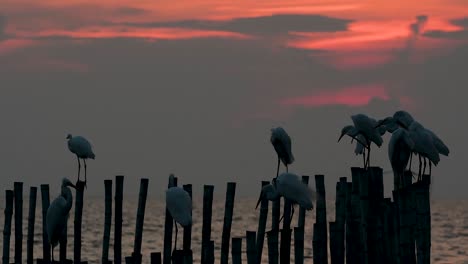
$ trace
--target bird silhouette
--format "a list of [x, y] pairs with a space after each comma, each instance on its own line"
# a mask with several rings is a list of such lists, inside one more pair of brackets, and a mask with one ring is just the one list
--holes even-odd
[[175, 228], [176, 229], [175, 238], [174, 250], [176, 249], [177, 243], [177, 235], [178, 231], [177, 224], [178, 223], [184, 228], [192, 225], [192, 201], [189, 193], [182, 188], [175, 186], [174, 181], [174, 176], [170, 175], [169, 179], [171, 187], [166, 190], [166, 206], [174, 220]]
[[87, 175], [87, 167], [86, 160], [89, 159], [95, 159], [95, 155], [93, 152], [92, 147], [88, 140], [85, 138], [81, 136], [73, 136], [69, 133], [67, 137], [68, 141], [68, 147], [70, 151], [76, 155], [78, 162], [78, 178], [77, 182], [81, 181], [80, 180], [80, 174], [81, 166], [80, 159], [82, 159], [84, 163], [85, 173], [85, 185], [86, 187]]
[[278, 156], [277, 174], [277, 178], [279, 174], [280, 160], [285, 166], [288, 172], [288, 165], [294, 163], [294, 157], [292, 153], [291, 146], [291, 139], [284, 129], [282, 127], [279, 127], [271, 129], [271, 136], [270, 140]]

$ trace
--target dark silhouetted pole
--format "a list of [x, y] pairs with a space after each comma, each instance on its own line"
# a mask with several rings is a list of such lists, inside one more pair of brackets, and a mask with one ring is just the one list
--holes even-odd
[[212, 239], [205, 244], [205, 254], [204, 252], [205, 259], [206, 261], [201, 263], [212, 264], [214, 264], [214, 242]]
[[[187, 255], [189, 251], [191, 255], [191, 244], [192, 230], [192, 226], [190, 225], [191, 226], [184, 227], [183, 240], [183, 248], [186, 252]], [[185, 184], [187, 185], [183, 185], [183, 189], [188, 192], [191, 199], [192, 199], [192, 185], [190, 184]]]
[[5, 198], [6, 196], [5, 203], [6, 201], [4, 214], [5, 214], [4, 222], [3, 239], [3, 250], [2, 263], [5, 264], [9, 264], [10, 252], [10, 247], [11, 225], [13, 212], [14, 196], [14, 191], [10, 190], [6, 190], [5, 193]]
[[272, 230], [267, 232], [268, 247], [268, 263], [271, 264], [278, 264], [279, 257], [278, 246], [278, 236], [279, 232], [275, 230]]
[[290, 262], [291, 246], [291, 230], [290, 226], [291, 222], [291, 213], [292, 205], [291, 201], [285, 198], [284, 199], [283, 222], [283, 229], [281, 230], [280, 253], [280, 263], [283, 264], [289, 264]]
[[[202, 263], [209, 263], [210, 260], [206, 254], [207, 252], [209, 255], [213, 254], [214, 256], [214, 252], [210, 252], [210, 248], [208, 247], [211, 242], [211, 230], [212, 210], [213, 194], [214, 190], [214, 186], [210, 185], [204, 185], [203, 208], [203, 212], [202, 235], [202, 252], [201, 257]], [[213, 251], [214, 249], [214, 241], [213, 243]]]
[[49, 189], [49, 185], [47, 184], [41, 184], [41, 188], [42, 210], [42, 227], [43, 249], [43, 261], [47, 263], [49, 263], [51, 259], [51, 252], [50, 245], [48, 241], [47, 229], [46, 224], [46, 218], [47, 212], [50, 202]]
[[[306, 209], [302, 207], [299, 207], [298, 225], [297, 226], [303, 229], [305, 228], [305, 221]], [[307, 185], [308, 185], [309, 181], [309, 176], [305, 175], [303, 175], [302, 178], [302, 182]]]
[[151, 264], [161, 264], [161, 252], [154, 252], [150, 254], [150, 258]]
[[330, 246], [330, 256], [331, 262], [332, 264], [339, 263], [339, 258], [337, 232], [337, 226], [336, 222], [329, 222], [329, 226]]
[[346, 211], [346, 203], [347, 181], [347, 177], [341, 177], [339, 182], [337, 182], [336, 187], [335, 213], [335, 230], [336, 248], [334, 248], [335, 252], [335, 260], [337, 264], [344, 264], [345, 260], [345, 233]]
[[137, 216], [135, 232], [134, 246], [134, 250], [132, 254], [133, 262], [137, 264], [140, 264], [142, 259], [141, 253], [141, 249], [143, 232], [144, 220], [146, 204], [149, 180], [146, 178], [142, 178], [140, 184], [139, 200], [138, 203]]
[[75, 208], [74, 231], [74, 263], [81, 263], [81, 243], [82, 213], [83, 209], [84, 191], [85, 186], [84, 182], [78, 181], [76, 185], [76, 193]]
[[223, 227], [222, 235], [221, 254], [221, 259], [220, 264], [227, 264], [229, 259], [229, 249], [230, 237], [232, 222], [234, 205], [236, 186], [236, 182], [228, 182], [227, 185], [225, 205], [225, 211]]
[[345, 245], [346, 258], [346, 262], [347, 264], [354, 263], [351, 261], [356, 259], [355, 241], [356, 241], [355, 236], [355, 230], [357, 230], [357, 228], [353, 227], [352, 218], [352, 213], [353, 213], [351, 201], [352, 201], [352, 192], [353, 184], [352, 182], [348, 182], [346, 186], [346, 236], [345, 234], [346, 240]]
[[122, 240], [121, 242], [122, 236], [122, 224], [123, 220], [122, 216], [123, 194], [123, 190], [124, 176], [120, 175], [116, 176], [115, 197], [115, 216], [114, 223], [115, 227], [114, 234], [114, 264], [121, 264], [122, 260]]
[[416, 243], [417, 247], [417, 256], [418, 264], [421, 263], [425, 264], [430, 262], [431, 233], [431, 221], [430, 198], [430, 175], [422, 175], [422, 182], [418, 184], [418, 190], [416, 199], [417, 207], [417, 213], [418, 235]]
[[368, 187], [368, 214], [367, 218], [368, 230], [368, 242], [367, 240], [368, 248], [368, 258], [369, 263], [373, 263], [382, 262], [383, 250], [383, 232], [382, 221], [383, 197], [384, 199], [383, 190], [383, 172], [382, 168], [376, 167], [371, 167], [367, 170], [369, 186]]
[[242, 262], [242, 238], [234, 238], [236, 237], [232, 238], [232, 252], [231, 250], [232, 256], [232, 263], [235, 264], [241, 264]]
[[[169, 264], [171, 263], [172, 253], [172, 239], [173, 223], [174, 221], [167, 207], [165, 211], [166, 212], [165, 217], [164, 239], [163, 254], [163, 263], [165, 264]], [[168, 188], [177, 186], [177, 177], [174, 177], [174, 182], [172, 184], [169, 179]]]
[[29, 206], [28, 224], [27, 245], [27, 262], [28, 264], [32, 264], [34, 261], [33, 249], [34, 243], [34, 229], [35, 219], [36, 203], [37, 191], [37, 187], [30, 187]]
[[67, 239], [68, 231], [67, 229], [68, 225], [68, 218], [66, 221], [66, 226], [67, 226], [64, 230], [64, 231], [59, 240], [60, 247], [59, 248], [59, 259], [61, 263], [66, 263], [67, 259], [67, 247], [68, 237]]
[[247, 263], [250, 264], [255, 264], [257, 263], [256, 248], [256, 232], [254, 231], [246, 231], [246, 235], [247, 255]]
[[366, 170], [362, 170], [360, 174], [359, 187], [360, 202], [361, 212], [361, 242], [363, 258], [362, 264], [368, 264], [368, 224], [369, 200], [368, 198], [369, 194], [369, 175]]
[[[266, 226], [268, 214], [268, 206], [269, 202], [266, 198], [261, 201], [260, 208], [260, 213], [258, 226], [257, 235], [257, 239], [256, 243], [257, 249], [257, 263], [261, 263], [262, 256], [264, 243]], [[267, 181], [262, 181], [261, 185], [263, 189], [264, 185], [267, 185], [271, 183]]]
[[313, 247], [314, 263], [318, 264], [327, 263], [328, 261], [328, 249], [327, 236], [328, 238], [327, 229], [326, 204], [326, 195], [324, 181], [324, 175], [315, 175], [315, 181], [317, 194], [316, 211], [316, 222], [314, 225], [313, 243]]
[[104, 180], [105, 192], [105, 213], [104, 228], [103, 241], [102, 262], [104, 264], [109, 262], [108, 253], [109, 255], [110, 233], [111, 229], [112, 213], [112, 180]]
[[15, 213], [14, 211], [15, 219], [15, 263], [22, 263], [22, 249], [23, 231], [22, 227], [23, 207], [23, 183], [21, 182], [14, 182], [14, 190], [15, 202], [14, 200], [15, 208]]
[[294, 246], [295, 260], [295, 264], [303, 264], [304, 262], [304, 228], [302, 227], [295, 227], [294, 230]]

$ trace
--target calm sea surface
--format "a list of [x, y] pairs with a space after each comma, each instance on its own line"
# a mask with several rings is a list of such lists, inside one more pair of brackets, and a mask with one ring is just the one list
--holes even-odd
[[[432, 263], [461, 263], [468, 264], [468, 201], [432, 201]], [[82, 244], [82, 259], [92, 263], [100, 263], [102, 254], [102, 245], [104, 221], [104, 199], [86, 198], [83, 215]], [[162, 201], [154, 198], [147, 201], [142, 250], [144, 264], [149, 262], [150, 252], [161, 252], [163, 248], [164, 209]], [[254, 210], [256, 199], [236, 199], [232, 230], [232, 236], [239, 237], [245, 236], [245, 230], [251, 230], [256, 231], [259, 211]], [[131, 255], [133, 248], [136, 216], [137, 200], [126, 200], [123, 206], [123, 228], [122, 247], [123, 257]], [[224, 214], [224, 199], [215, 199], [213, 204], [212, 237], [215, 241], [215, 257], [219, 262], [222, 229]], [[199, 263], [200, 253], [202, 218], [201, 219], [202, 207], [201, 200], [194, 200], [194, 219], [192, 239], [192, 247], [194, 254], [194, 260]], [[42, 258], [42, 222], [41, 203], [38, 199], [36, 214], [34, 258]], [[306, 263], [312, 263], [312, 227], [315, 217], [314, 212], [309, 212], [306, 218], [305, 251]], [[23, 260], [26, 256], [26, 246], [28, 199], [25, 195], [23, 214], [24, 218], [23, 227], [24, 240]], [[71, 260], [73, 249], [73, 229], [72, 225], [74, 215], [71, 211], [68, 230], [69, 237], [68, 253]], [[334, 221], [334, 202], [330, 201], [327, 205], [327, 212], [329, 221]], [[1, 198], [0, 230], [3, 231], [4, 219], [4, 197]], [[114, 227], [112, 225], [111, 238], [111, 248], [108, 256], [112, 261], [113, 255], [112, 243]], [[13, 257], [14, 231], [12, 231], [10, 261]], [[267, 263], [267, 248], [265, 243], [263, 262]], [[182, 232], [179, 227], [179, 238], [182, 238]], [[58, 247], [54, 253], [58, 259]], [[4, 246], [2, 238], [1, 243], [0, 249]], [[243, 240], [243, 247], [245, 252], [245, 240]], [[182, 239], [177, 244], [182, 246]], [[297, 224], [296, 217], [292, 223]], [[267, 227], [271, 226], [269, 221]]]

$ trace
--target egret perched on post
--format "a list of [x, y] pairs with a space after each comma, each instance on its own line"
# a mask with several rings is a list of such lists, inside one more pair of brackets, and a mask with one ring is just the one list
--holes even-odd
[[397, 128], [393, 133], [388, 146], [388, 153], [391, 165], [393, 170], [394, 176], [394, 182], [395, 188], [400, 188], [403, 181], [403, 177], [405, 169], [408, 164], [411, 154], [415, 144], [411, 138], [409, 132], [402, 128]]
[[[413, 121], [410, 126], [409, 129], [410, 136], [414, 143], [413, 151], [419, 154], [419, 162], [420, 160], [419, 168], [418, 181], [422, 180], [421, 179], [421, 175], [425, 173], [426, 165], [426, 157], [429, 161], [429, 169], [431, 175], [431, 161], [436, 167], [440, 159], [439, 152], [434, 143], [433, 138], [430, 132], [426, 129], [419, 123], [417, 121]], [[421, 168], [422, 166], [421, 157], [424, 159], [424, 168], [422, 171]]]
[[[296, 174], [285, 172], [280, 175], [272, 180], [272, 184], [265, 185], [262, 189], [256, 208], [257, 208], [261, 201], [265, 199], [272, 201], [276, 200], [281, 196], [291, 201], [294, 206], [294, 204], [298, 204], [302, 207], [307, 210], [313, 210], [313, 201], [316, 196], [315, 192], [299, 178]], [[291, 220], [294, 213], [294, 207], [293, 205], [291, 214]]]
[[85, 184], [86, 186], [87, 176], [87, 169], [86, 160], [89, 159], [95, 159], [95, 155], [93, 152], [92, 147], [88, 140], [85, 138], [81, 136], [73, 136], [69, 133], [67, 137], [68, 141], [68, 147], [70, 151], [76, 155], [78, 162], [78, 178], [77, 183], [80, 179], [80, 174], [81, 166], [80, 159], [82, 159], [84, 163], [85, 173]]
[[67, 187], [70, 187], [76, 188], [74, 184], [67, 178], [62, 178], [61, 193], [57, 198], [55, 198], [52, 202], [47, 210], [46, 219], [46, 226], [47, 230], [48, 240], [51, 246], [52, 260], [54, 260], [54, 254], [53, 254], [55, 246], [58, 244], [61, 237], [67, 229], [66, 224], [69, 216], [69, 212], [72, 206], [73, 199], [71, 190]]
[[294, 163], [294, 157], [291, 150], [291, 140], [289, 136], [286, 132], [282, 127], [279, 127], [271, 129], [271, 136], [270, 140], [277, 154], [278, 158], [277, 173], [277, 178], [279, 173], [280, 161], [282, 161], [286, 168], [286, 171], [288, 171], [288, 165]]
[[169, 178], [170, 184], [171, 187], [166, 190], [166, 206], [174, 220], [175, 228], [176, 232], [175, 237], [174, 251], [176, 249], [177, 241], [177, 235], [178, 231], [177, 224], [178, 223], [185, 228], [192, 225], [192, 201], [189, 193], [182, 188], [175, 186], [174, 181], [174, 176], [171, 174]]

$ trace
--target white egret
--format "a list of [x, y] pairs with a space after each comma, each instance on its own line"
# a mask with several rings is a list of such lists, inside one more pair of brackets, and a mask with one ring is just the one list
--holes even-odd
[[171, 187], [166, 190], [166, 206], [174, 220], [175, 228], [176, 232], [175, 237], [174, 251], [176, 249], [177, 241], [177, 235], [178, 231], [177, 224], [178, 223], [185, 228], [192, 225], [192, 201], [190, 197], [189, 193], [182, 188], [175, 186], [174, 181], [174, 176], [170, 175], [169, 179]]
[[279, 174], [280, 161], [282, 161], [286, 168], [286, 171], [288, 171], [288, 165], [294, 163], [294, 157], [291, 150], [291, 139], [284, 129], [281, 127], [271, 129], [271, 136], [270, 140], [277, 154], [278, 158], [277, 173], [277, 178]]
[[403, 177], [405, 169], [408, 164], [412, 150], [414, 149], [414, 143], [410, 136], [409, 132], [403, 128], [399, 128], [394, 131], [388, 145], [388, 153], [390, 162], [393, 170], [394, 176], [394, 182], [395, 188], [400, 188], [403, 181]]
[[73, 199], [72, 197], [72, 193], [68, 186], [76, 188], [74, 184], [67, 178], [63, 178], [61, 186], [61, 194], [56, 198], [52, 202], [47, 210], [46, 219], [46, 224], [48, 240], [51, 246], [52, 260], [54, 260], [54, 249], [57, 245], [61, 237], [66, 230], [66, 224], [69, 216], [69, 212], [72, 206]]
[[424, 174], [426, 166], [426, 162], [425, 157], [429, 160], [430, 171], [431, 169], [431, 161], [436, 167], [440, 159], [439, 152], [434, 144], [433, 138], [430, 132], [426, 129], [419, 123], [417, 121], [413, 121], [410, 126], [409, 129], [410, 136], [414, 143], [413, 152], [419, 153], [419, 161], [420, 159], [419, 169], [418, 180], [421, 180], [421, 166], [422, 166], [421, 157], [425, 158], [424, 159], [424, 169], [422, 172]]
[[85, 184], [86, 186], [87, 176], [87, 169], [86, 160], [89, 159], [95, 159], [95, 155], [93, 152], [92, 147], [88, 140], [81, 136], [73, 136], [69, 133], [67, 137], [68, 141], [68, 147], [70, 151], [76, 155], [78, 162], [78, 182], [80, 179], [80, 174], [81, 166], [80, 159], [82, 159], [84, 163], [85, 173]]
[[[272, 180], [272, 184], [269, 184], [263, 187], [257, 204], [257, 208], [262, 199], [267, 199], [273, 201], [277, 199], [282, 196], [290, 201], [293, 205], [298, 204], [302, 207], [307, 210], [313, 210], [313, 201], [316, 196], [315, 191], [314, 191], [300, 179], [300, 177], [293, 173], [285, 172], [280, 175]], [[293, 217], [294, 211], [294, 207], [292, 207], [291, 218]]]

